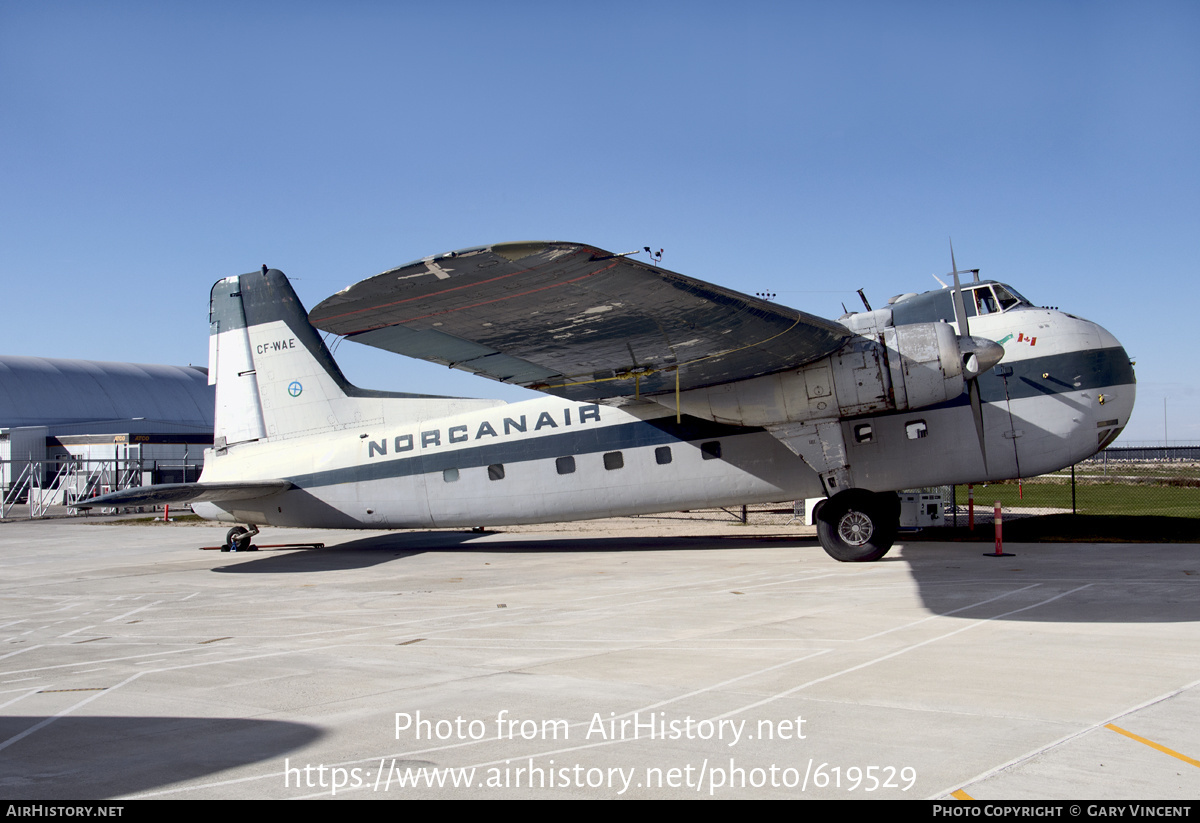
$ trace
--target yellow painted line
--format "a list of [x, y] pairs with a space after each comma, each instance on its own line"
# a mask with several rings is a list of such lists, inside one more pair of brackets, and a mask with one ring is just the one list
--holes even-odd
[[1197, 767], [1200, 767], [1200, 761], [1187, 756], [1128, 731], [1112, 724], [1107, 724], [1105, 727], [1129, 738]]
[[960, 789], [952, 793], [951, 796], [957, 799], [962, 800], [972, 800], [976, 799], [969, 795], [964, 791]]

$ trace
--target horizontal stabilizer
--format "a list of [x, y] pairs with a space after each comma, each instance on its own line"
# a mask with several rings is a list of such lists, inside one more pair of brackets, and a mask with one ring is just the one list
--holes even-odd
[[110, 493], [73, 504], [73, 508], [82, 509], [124, 507], [256, 499], [289, 490], [295, 486], [289, 481], [283, 480], [211, 483], [187, 483], [165, 484], [133, 488]]

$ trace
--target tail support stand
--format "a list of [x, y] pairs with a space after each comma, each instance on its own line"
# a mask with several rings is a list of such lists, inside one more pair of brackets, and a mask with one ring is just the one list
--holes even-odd
[[257, 551], [257, 547], [251, 544], [252, 537], [259, 533], [258, 526], [249, 523], [248, 527], [238, 526], [229, 530], [226, 537], [226, 541], [221, 551], [226, 552], [231, 551], [236, 552]]

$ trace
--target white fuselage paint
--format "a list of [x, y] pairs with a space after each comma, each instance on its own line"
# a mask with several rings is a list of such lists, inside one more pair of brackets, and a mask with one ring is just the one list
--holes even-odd
[[[767, 431], [718, 425], [683, 416], [684, 431], [672, 429], [676, 415], [653, 402], [623, 406], [590, 405], [548, 397], [419, 420], [401, 411], [406, 400], [369, 401], [369, 423], [342, 422], [336, 431], [232, 445], [223, 454], [207, 453], [203, 482], [287, 478], [300, 488], [271, 497], [235, 503], [198, 503], [193, 506], [201, 516], [226, 521], [283, 526], [393, 528], [492, 526], [557, 521], [795, 499], [824, 494], [815, 471]], [[1074, 374], [1049, 375], [1037, 394], [984, 402], [987, 462], [985, 470], [970, 406], [964, 402], [841, 421], [855, 486], [880, 491], [1031, 476], [1066, 467], [1096, 452], [1105, 432], [1126, 425], [1133, 405], [1134, 385], [1073, 387]], [[1002, 366], [1052, 355], [1068, 355], [1120, 345], [1098, 325], [1052, 310], [1024, 308], [971, 319], [971, 334], [999, 341], [1007, 350]], [[857, 442], [854, 428], [867, 423], [873, 431], [869, 442]], [[573, 458], [574, 470], [563, 474], [560, 458]], [[909, 436], [913, 423], [924, 423], [922, 437]], [[670, 462], [662, 462], [661, 448], [670, 449]], [[272, 376], [287, 383], [290, 373]]]
[[[622, 408], [581, 404], [550, 397], [407, 425], [330, 433], [289, 445], [243, 444], [206, 463], [204, 482], [286, 477], [303, 488], [257, 501], [246, 501], [227, 513], [219, 503], [194, 504], [203, 517], [269, 525], [416, 527], [500, 525], [656, 512], [697, 505], [716, 506], [797, 498], [820, 492], [816, 474], [765, 431], [731, 429], [692, 441], [674, 439], [646, 420], [674, 422], [659, 406], [647, 404], [641, 414]], [[703, 443], [720, 443], [721, 457], [705, 459]], [[572, 458], [574, 471], [559, 473], [559, 458]], [[660, 463], [657, 449], [670, 449], [670, 462]], [[351, 479], [373, 473], [386, 475], [372, 479]]]

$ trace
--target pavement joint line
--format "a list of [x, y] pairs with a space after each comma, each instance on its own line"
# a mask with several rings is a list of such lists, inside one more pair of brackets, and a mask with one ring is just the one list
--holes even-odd
[[0, 656], [0, 661], [16, 655], [44, 647], [40, 644], [19, 649]]
[[[866, 667], [998, 619], [1049, 603], [1092, 586], [1088, 584], [1061, 593], [1042, 601], [982, 620], [863, 663], [808, 682], [765, 699], [708, 719], [718, 721], [783, 698], [816, 684]], [[749, 673], [619, 715], [616, 720], [644, 711], [649, 711], [758, 675], [799, 662], [827, 651], [819, 652]], [[623, 738], [586, 744], [580, 746], [534, 753], [526, 756], [530, 758], [549, 757], [569, 752], [626, 742]], [[460, 743], [400, 753], [391, 757], [411, 758], [415, 756], [475, 744], [483, 741], [465, 741]], [[180, 792], [220, 786], [224, 783], [206, 784], [134, 796], [145, 798]], [[331, 765], [341, 767], [375, 762], [381, 758], [371, 757]], [[509, 759], [474, 764], [465, 768], [486, 767]], [[281, 776], [284, 772], [273, 772], [257, 777], [263, 779]], [[241, 782], [256, 779], [249, 777], [237, 780]]]
[[99, 692], [45, 719], [24, 731], [17, 734], [0, 743], [0, 751], [31, 735], [62, 717], [71, 713], [96, 699], [137, 679], [149, 672], [140, 672], [135, 674], [108, 690]]
[[38, 687], [31, 690], [27, 690], [17, 697], [4, 703], [0, 704], [0, 709], [3, 709], [33, 695], [40, 693], [45, 690], [41, 687]]
[[[821, 650], [800, 657], [760, 669], [651, 704], [628, 711], [610, 719], [622, 719], [642, 712], [651, 711], [740, 681], [795, 664], [829, 651]], [[331, 768], [351, 766], [396, 758], [410, 759], [416, 756], [495, 741], [493, 737], [478, 740], [470, 740], [447, 745], [374, 757], [366, 757], [327, 765]], [[281, 771], [220, 782], [165, 790], [157, 792], [134, 795], [135, 799], [147, 798], [250, 781], [282, 776], [286, 773]], [[613, 739], [528, 755], [529, 758], [553, 756], [562, 753], [600, 747], [629, 741], [625, 739]], [[461, 768], [479, 768], [502, 763], [513, 758], [505, 758]], [[577, 727], [590, 725], [590, 720], [570, 724]]]
[[[1153, 698], [1096, 723], [1068, 734], [1050, 743], [1012, 759], [1007, 762], [960, 783], [960, 787], [973, 785], [1049, 751], [1070, 741], [1103, 727], [1107, 727], [1115, 721], [1183, 693], [1200, 685], [1200, 680], [1196, 680], [1179, 688]], [[929, 799], [935, 800], [962, 790], [963, 789], [946, 789], [930, 796]]]
[[859, 641], [871, 640], [893, 632], [912, 627], [931, 620], [952, 615], [971, 609], [1035, 588], [1042, 584], [1036, 583], [1012, 591], [1006, 592], [991, 598], [961, 607], [945, 613], [931, 615], [907, 624], [896, 626], [874, 634], [859, 638]]
[[1044, 605], [1089, 587], [1089, 584], [1059, 594], [1039, 602], [971, 623], [947, 633], [913, 644], [879, 657], [807, 682], [741, 708], [709, 719], [718, 720], [748, 711], [789, 696], [812, 686], [902, 655], [914, 650], [969, 630], [986, 625], [993, 621]]
[[[138, 672], [117, 684], [93, 695], [65, 709], [4, 741], [0, 742], [0, 751], [71, 713], [98, 698], [116, 691], [144, 675], [154, 674], [204, 666], [219, 665], [235, 662], [240, 662], [284, 655], [295, 654], [295, 649], [234, 658], [225, 658], [196, 662]], [[194, 650], [194, 647], [167, 652], [172, 653]], [[338, 648], [337, 646], [322, 647], [328, 649]], [[47, 668], [62, 668], [60, 665]]]
[[109, 618], [104, 622], [112, 622], [120, 620], [133, 615], [146, 609], [148, 609], [165, 602], [160, 600], [137, 608], [123, 614]]

